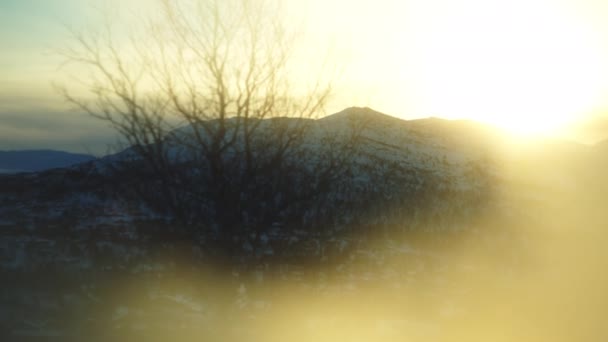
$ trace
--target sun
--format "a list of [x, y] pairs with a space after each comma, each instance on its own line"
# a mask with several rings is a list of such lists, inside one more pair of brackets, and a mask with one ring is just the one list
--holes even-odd
[[573, 121], [580, 115], [592, 109], [601, 96], [604, 73], [600, 47], [600, 39], [573, 14], [556, 7], [552, 2], [539, 0], [514, 0], [501, 2], [481, 0], [459, 1], [457, 6], [442, 0], [443, 11], [436, 11], [439, 1], [431, 0], [427, 20], [422, 20], [417, 30], [417, 44], [413, 54], [417, 57], [415, 75], [418, 85], [418, 92], [424, 108], [432, 114], [445, 117], [474, 119], [496, 125], [518, 134], [548, 134]]

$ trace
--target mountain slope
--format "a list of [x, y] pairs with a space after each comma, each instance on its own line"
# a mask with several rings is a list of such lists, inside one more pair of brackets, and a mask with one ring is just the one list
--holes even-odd
[[50, 150], [21, 150], [17, 151], [0, 151], [0, 172], [4, 173], [27, 172], [33, 172], [56, 168], [62, 168], [81, 163], [87, 162], [95, 159], [95, 157], [87, 154], [78, 154], [60, 151]]
[[[413, 340], [418, 341], [483, 340], [578, 341], [586, 338], [555, 339], [555, 335], [581, 330], [586, 337], [591, 327], [584, 312], [596, 314], [599, 327], [603, 327], [605, 276], [606, 213], [604, 196], [608, 189], [602, 166], [590, 167], [604, 150], [552, 141], [516, 143], [487, 127], [470, 122], [437, 119], [401, 120], [364, 108], [353, 108], [313, 122], [303, 147], [322, 156], [353, 129], [361, 129], [352, 173], [335, 181], [341, 184], [318, 208], [335, 213], [335, 220], [321, 222], [309, 229], [294, 229], [277, 221], [249, 234], [257, 245], [246, 242], [228, 251], [245, 257], [227, 260], [213, 253], [220, 248], [208, 237], [215, 227], [202, 227], [203, 236], [182, 233], [172, 218], [153, 212], [136, 197], [127, 195], [144, 178], [140, 168], [134, 171], [133, 184], [102, 167], [106, 163], [135, 159], [132, 148], [107, 158], [62, 169], [0, 176], [0, 272], [6, 280], [0, 302], [0, 329], [28, 336], [72, 336], [81, 341], [93, 335], [101, 340], [149, 340], [150, 335], [180, 341], [182, 336], [216, 339], [223, 326], [237, 340], [278, 340], [319, 339], [319, 333], [338, 331], [361, 333], [361, 340]], [[521, 328], [534, 330], [534, 338], [522, 338]], [[187, 159], [177, 159], [179, 166], [188, 168]], [[582, 310], [568, 310], [576, 300]], [[277, 325], [290, 327], [274, 335]], [[328, 341], [349, 339], [332, 335]], [[142, 183], [154, 190], [158, 183]], [[571, 228], [559, 236], [559, 227]]]

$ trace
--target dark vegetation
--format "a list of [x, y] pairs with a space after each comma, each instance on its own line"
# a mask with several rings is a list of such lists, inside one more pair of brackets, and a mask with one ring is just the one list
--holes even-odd
[[[161, 341], [176, 335], [179, 340], [197, 340], [203, 337], [216, 340], [241, 339], [247, 334], [259, 338], [259, 333], [239, 331], [247, 312], [255, 312], [262, 317], [270, 312], [259, 300], [280, 302], [287, 291], [295, 298], [332, 301], [340, 298], [354, 308], [360, 307], [353, 300], [362, 300], [361, 305], [372, 299], [371, 294], [389, 281], [404, 284], [399, 290], [382, 290], [393, 299], [375, 299], [376, 311], [383, 302], [386, 317], [398, 302], [409, 307], [415, 304], [404, 294], [421, 286], [426, 308], [417, 312], [417, 317], [432, 316], [442, 303], [430, 300], [433, 291], [442, 286], [432, 279], [443, 272], [442, 262], [456, 246], [483, 249], [483, 237], [453, 230], [425, 230], [424, 227], [441, 227], [448, 216], [451, 224], [461, 224], [469, 233], [475, 223], [470, 217], [485, 211], [484, 197], [437, 189], [445, 181], [420, 169], [373, 169], [340, 179], [340, 186], [354, 192], [358, 185], [368, 184], [350, 197], [325, 197], [324, 216], [308, 226], [297, 220], [290, 221], [291, 226], [277, 224], [249, 226], [247, 230], [230, 231], [235, 241], [225, 246], [222, 237], [202, 223], [183, 221], [166, 210], [151, 210], [154, 201], [163, 201], [155, 191], [145, 196], [133, 189], [157, 187], [155, 176], [140, 172], [131, 177], [120, 173], [138, 169], [133, 166], [110, 168], [106, 162], [87, 163], [74, 168], [34, 174], [5, 175], [1, 177], [2, 216], [7, 222], [1, 239], [13, 245], [1, 247], [11, 264], [3, 264], [4, 295], [1, 299], [6, 317], [1, 324], [17, 338], [33, 333], [34, 339], [49, 338], [57, 331], [60, 340], [78, 340], [85, 336], [102, 341], [138, 338]], [[463, 204], [474, 211], [452, 214], [436, 207], [438, 203], [452, 208]], [[203, 309], [188, 306], [191, 301], [205, 303]], [[356, 175], [365, 177], [364, 183], [357, 183]], [[383, 177], [398, 181], [395, 185]], [[21, 245], [24, 253], [19, 261]], [[305, 207], [300, 214], [308, 215]], [[423, 267], [426, 275], [418, 274]]]

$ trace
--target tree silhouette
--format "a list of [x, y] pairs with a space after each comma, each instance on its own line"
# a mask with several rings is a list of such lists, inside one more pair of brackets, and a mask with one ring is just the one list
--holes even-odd
[[[162, 13], [160, 17], [138, 21], [143, 29], [126, 39], [114, 36], [111, 24], [98, 33], [74, 33], [74, 46], [63, 52], [68, 61], [84, 68], [90, 76], [78, 79], [91, 96], [78, 97], [73, 90], [62, 89], [65, 98], [91, 115], [109, 123], [120, 135], [128, 148], [109, 163], [126, 190], [134, 192], [152, 208], [168, 213], [179, 222], [231, 245], [238, 244], [247, 239], [255, 245], [260, 239], [260, 230], [273, 226], [296, 227], [322, 223], [321, 208], [336, 179], [347, 173], [349, 156], [353, 153], [361, 126], [352, 126], [348, 137], [311, 137], [311, 130], [322, 113], [331, 91], [331, 82], [323, 81], [323, 72], [307, 86], [292, 77], [299, 67], [292, 64], [294, 35], [286, 29], [276, 8], [268, 2], [214, 0], [187, 5], [165, 0], [160, 2]], [[324, 140], [329, 147], [320, 152], [306, 145], [311, 139]]]

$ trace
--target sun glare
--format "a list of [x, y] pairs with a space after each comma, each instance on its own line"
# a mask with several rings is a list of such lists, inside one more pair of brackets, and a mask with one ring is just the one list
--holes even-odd
[[468, 118], [493, 124], [518, 134], [550, 134], [589, 110], [596, 104], [601, 92], [603, 73], [599, 38], [575, 15], [551, 3], [537, 0], [517, 0], [506, 2], [471, 0], [462, 2], [438, 1], [431, 0], [415, 10], [422, 15], [416, 25], [416, 48], [412, 51], [416, 58], [416, 71], [423, 108], [433, 115], [455, 118]]

